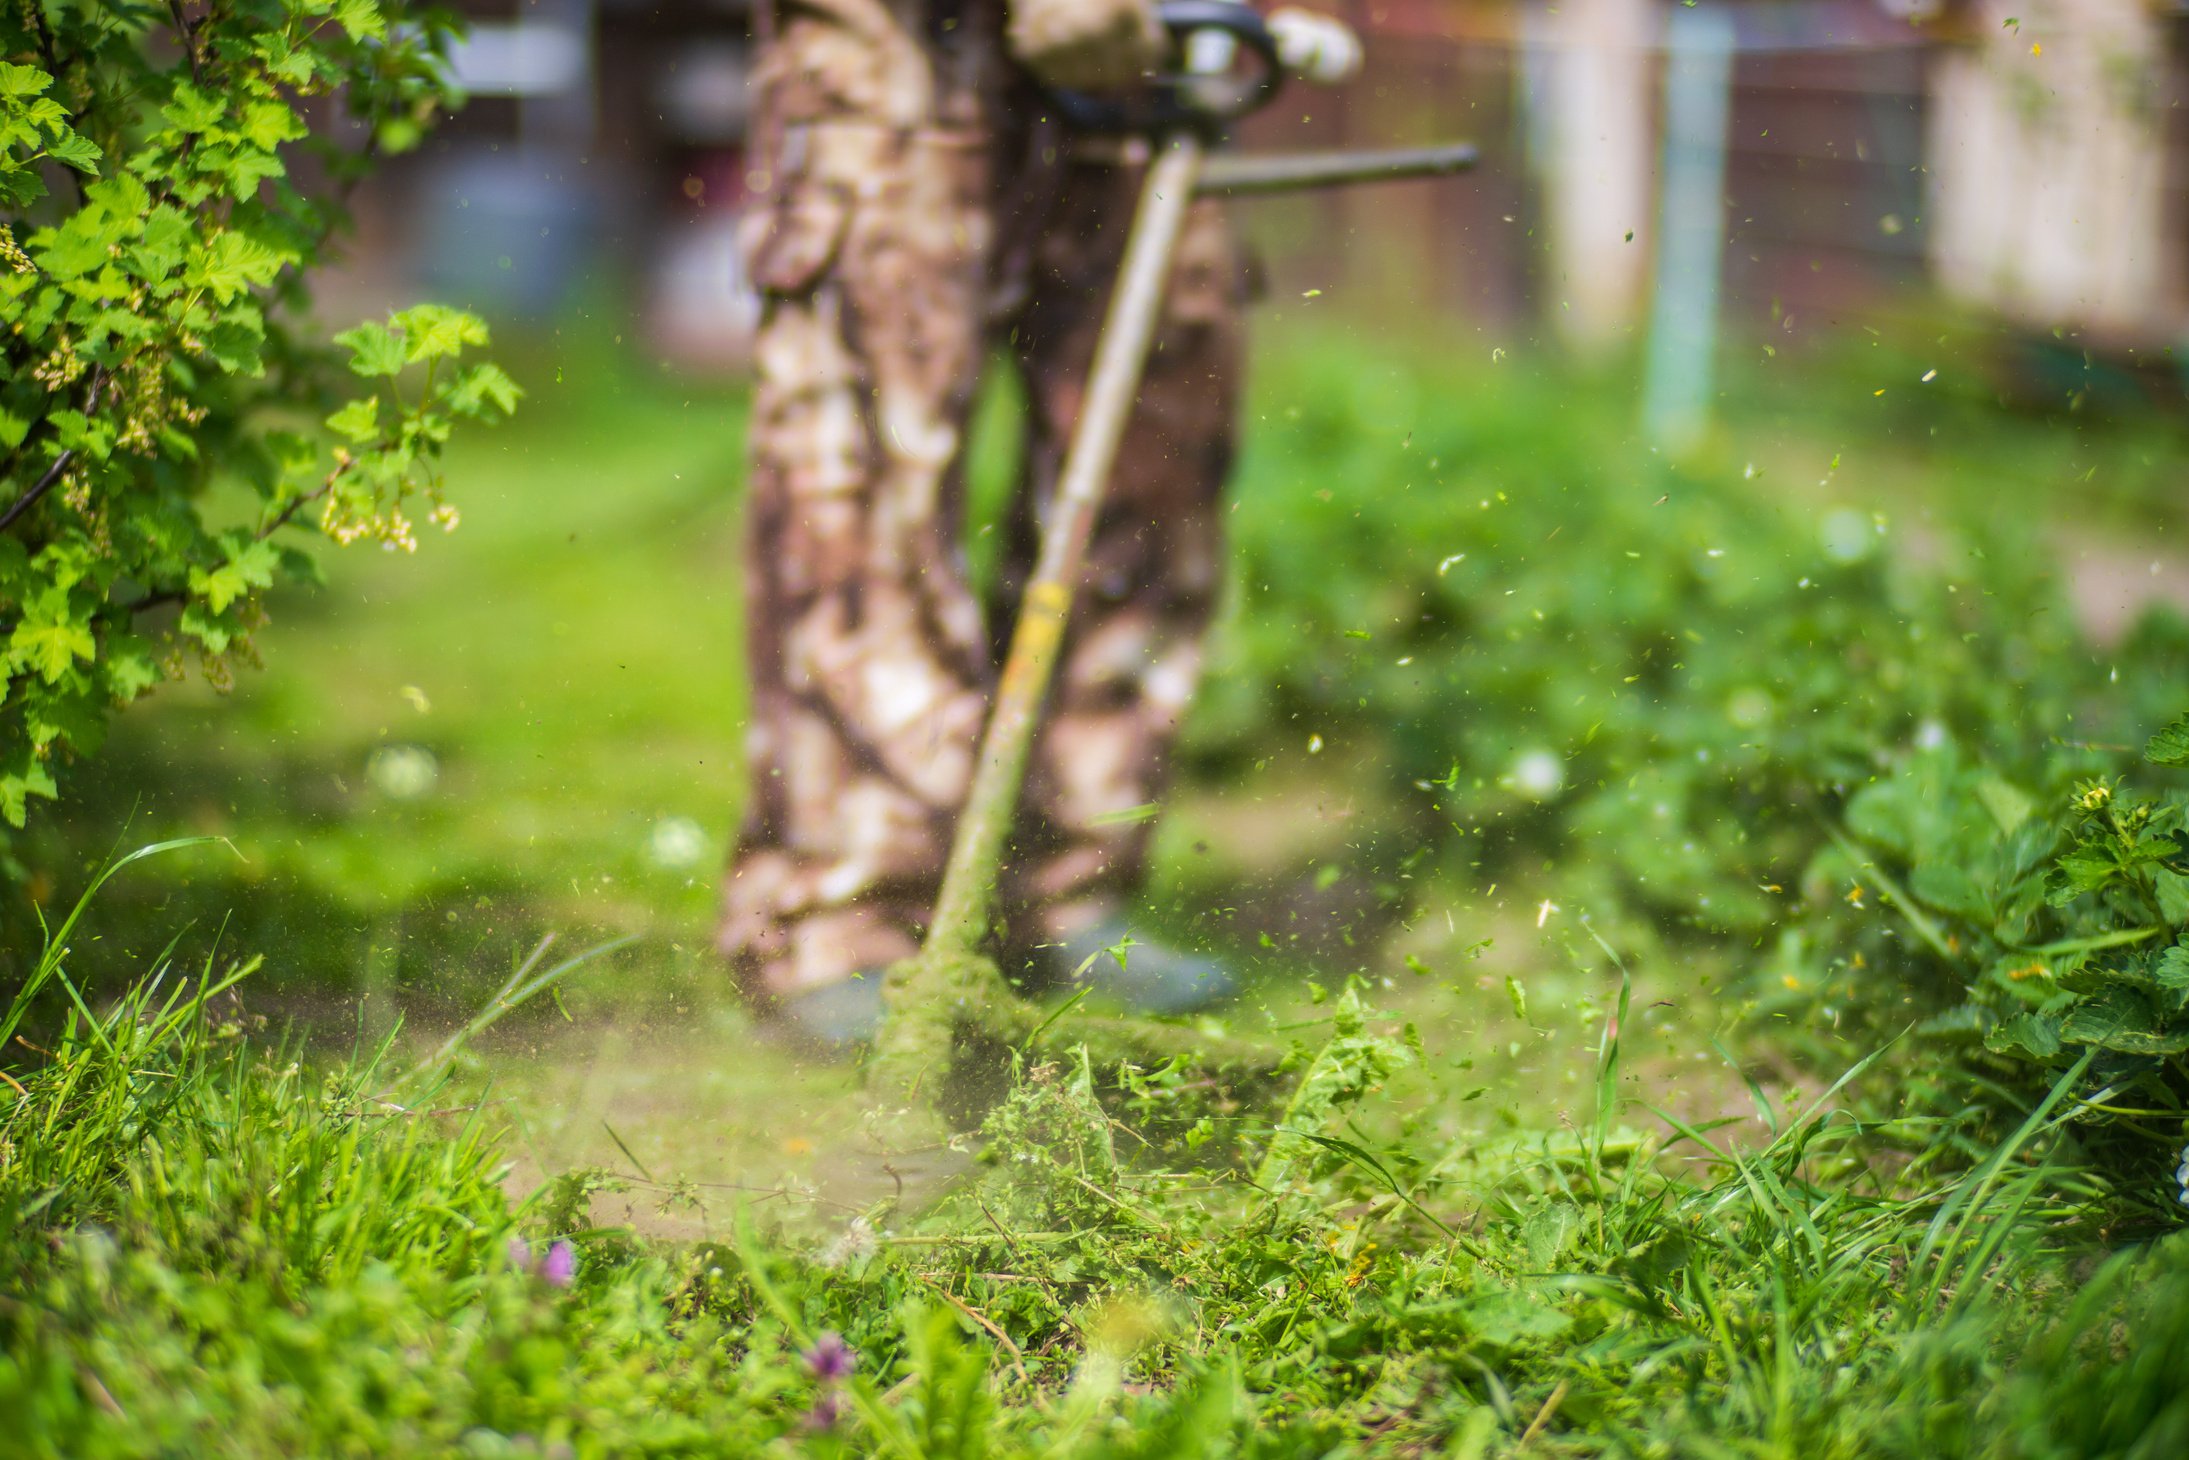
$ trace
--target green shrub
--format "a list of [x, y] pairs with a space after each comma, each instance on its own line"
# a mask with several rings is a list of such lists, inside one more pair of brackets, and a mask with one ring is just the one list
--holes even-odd
[[[1793, 889], [1848, 798], [1921, 745], [1949, 740], [2017, 766], [2050, 741], [2119, 739], [2121, 724], [2149, 723], [2152, 694], [2189, 666], [2189, 630], [2162, 617], [2110, 660], [2080, 637], [2046, 562], [2011, 524], [1891, 518], [1757, 480], [1728, 462], [1675, 463], [1638, 444], [1619, 400], [1525, 373], [1414, 370], [1335, 349], [1286, 356], [1263, 397], [1282, 407], [1255, 421], [1235, 522], [1238, 597], [1195, 731], [1199, 754], [1231, 766], [1271, 753], [1320, 748], [1338, 765], [1378, 772], [1411, 821], [1385, 843], [1434, 847], [1476, 884], [1545, 872], [1591, 912], [1752, 943], [1789, 919]], [[2112, 662], [2138, 665], [2115, 683]]]
[[[106, 716], [195, 659], [218, 685], [252, 653], [264, 589], [312, 571], [297, 534], [413, 548], [418, 496], [437, 525], [454, 526], [435, 466], [455, 422], [506, 415], [518, 391], [495, 365], [458, 363], [488, 336], [472, 316], [424, 305], [340, 335], [351, 378], [301, 330], [308, 276], [329, 258], [351, 188], [380, 155], [409, 148], [449, 96], [445, 65], [449, 17], [406, 0], [238, 0], [201, 7], [24, 2], [0, 13], [0, 306], [10, 326], [0, 338], [0, 820], [21, 827], [29, 798], [55, 796], [57, 764], [97, 749]], [[230, 488], [216, 513], [206, 500], [213, 487]]]

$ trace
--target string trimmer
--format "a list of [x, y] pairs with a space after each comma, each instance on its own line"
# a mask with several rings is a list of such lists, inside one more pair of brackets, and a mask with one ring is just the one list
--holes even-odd
[[1152, 154], [1076, 424], [1017, 620], [930, 926], [920, 952], [890, 968], [883, 978], [885, 1017], [868, 1071], [887, 1111], [924, 1114], [938, 1105], [966, 1057], [1045, 1039], [1087, 1047], [1095, 1064], [1150, 1063], [1181, 1054], [1237, 1084], [1258, 1085], [1274, 1079], [1279, 1051], [1152, 1020], [1048, 1012], [1018, 997], [982, 949], [989, 935], [1001, 859], [1020, 800], [1028, 758], [1062, 644], [1086, 548], [1140, 383], [1188, 204], [1198, 194], [1247, 195], [1462, 171], [1477, 159], [1472, 145], [1288, 156], [1208, 158], [1225, 125], [1270, 101], [1284, 76], [1276, 40], [1255, 10], [1231, 0], [1164, 0], [1158, 9], [1177, 56], [1217, 54], [1230, 63], [1215, 72], [1186, 64], [1122, 101], [1061, 93], [1052, 97], [1062, 118], [1081, 129], [1148, 137]]

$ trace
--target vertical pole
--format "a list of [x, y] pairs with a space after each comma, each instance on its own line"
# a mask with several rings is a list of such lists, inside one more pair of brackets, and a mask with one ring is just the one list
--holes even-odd
[[995, 967], [976, 955], [989, 928], [998, 869], [1019, 801], [1029, 755], [1084, 567], [1085, 550], [1137, 395], [1186, 214], [1199, 178], [1204, 144], [1189, 132], [1166, 140], [1148, 170], [1060, 478], [1044, 521], [1037, 565], [1028, 583], [926, 938], [918, 955], [892, 966], [883, 987], [885, 1018], [867, 1071], [870, 1084], [906, 1124], [890, 1132], [892, 1144], [923, 1144], [933, 1137], [933, 1107], [916, 1114], [915, 1094], [932, 1079], [938, 1091], [953, 1062], [960, 1025], [987, 1015], [991, 1036], [1016, 1002]]
[[1652, 192], [1651, 113], [1659, 13], [1651, 0], [1566, 0], [1551, 10], [1529, 8], [1526, 62], [1532, 82], [1535, 165], [1542, 181], [1550, 273], [1545, 305], [1566, 347], [1584, 360], [1597, 360], [1629, 346], [1649, 296]]
[[1714, 367], [1725, 222], [1723, 199], [1735, 34], [1732, 16], [1720, 7], [1674, 8], [1668, 24], [1662, 186], [1652, 314], [1644, 393], [1644, 428], [1655, 441], [1676, 447], [1692, 443], [1708, 425], [1714, 389]]
[[1147, 171], [1135, 220], [1090, 371], [1086, 393], [1043, 530], [1038, 561], [1028, 584], [949, 859], [926, 945], [964, 952], [976, 948], [988, 930], [991, 898], [1006, 838], [1018, 806], [1028, 755], [1059, 654], [1091, 531], [1138, 391], [1186, 214], [1197, 184], [1204, 147], [1197, 136], [1183, 132], [1167, 140]]

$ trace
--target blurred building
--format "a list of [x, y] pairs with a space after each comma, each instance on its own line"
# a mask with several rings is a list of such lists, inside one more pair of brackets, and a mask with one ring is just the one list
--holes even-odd
[[1964, 43], [1946, 49], [1934, 66], [1927, 150], [1932, 178], [1931, 256], [1947, 289], [2037, 328], [2074, 325], [2101, 347], [2172, 345], [2182, 336], [2189, 290], [2182, 210], [2181, 54], [2175, 42], [2177, 10], [2131, 0], [2056, 0], [2030, 7], [1978, 0], [1965, 10]]
[[418, 151], [387, 168], [366, 208], [367, 247], [399, 259], [402, 273], [440, 296], [500, 317], [545, 320], [578, 306], [636, 314], [665, 358], [722, 365], [741, 361], [754, 305], [741, 277], [732, 235], [744, 194], [749, 14], [748, 0], [459, 0], [471, 30], [451, 61], [470, 102]]
[[[1930, 308], [1939, 292], [2106, 351], [2163, 351], [2189, 326], [2189, 253], [2183, 235], [2183, 48], [2179, 6], [2135, 0], [1789, 0], [1328, 0], [1365, 36], [1368, 64], [1359, 80], [1334, 92], [1297, 88], [1245, 126], [1239, 146], [1276, 149], [1475, 138], [1485, 165], [1464, 181], [1408, 184], [1246, 204], [1246, 225], [1270, 264], [1278, 303], [1311, 290], [1362, 317], [1446, 318], [1504, 341], [1542, 340], [1591, 356], [1637, 348], [1669, 286], [1725, 329], [1799, 344], [1809, 332]], [[582, 295], [639, 314], [662, 355], [694, 362], [735, 362], [752, 318], [731, 240], [743, 193], [749, 0], [466, 0], [475, 29], [457, 64], [476, 101], [382, 188], [375, 232], [441, 293], [506, 313], [549, 315]], [[1718, 189], [1721, 209], [1684, 207], [1675, 221], [1717, 230], [1708, 290], [1684, 287], [1660, 236], [1674, 158]], [[1724, 54], [1701, 68], [1666, 64], [1683, 12], [1714, 15]], [[1667, 114], [1680, 87], [1722, 90], [1684, 103], [1718, 138], [1667, 138]]]

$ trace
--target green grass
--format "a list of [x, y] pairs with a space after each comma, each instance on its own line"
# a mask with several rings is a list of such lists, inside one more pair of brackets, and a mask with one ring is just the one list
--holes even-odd
[[[536, 343], [514, 363], [529, 396], [518, 423], [462, 444], [449, 472], [463, 527], [405, 557], [328, 549], [326, 588], [278, 594], [259, 642], [267, 663], [225, 698], [192, 681], [166, 687], [121, 721], [106, 753], [76, 771], [68, 801], [17, 843], [33, 892], [52, 898], [81, 883], [126, 821], [134, 838], [217, 831], [241, 854], [159, 874], [187, 910], [208, 921], [231, 915], [254, 946], [293, 949], [313, 980], [365, 981], [368, 967], [492, 965], [549, 926], [636, 929], [695, 945], [707, 935], [715, 869], [737, 821], [742, 714], [737, 532], [743, 406], [738, 391], [657, 372], [590, 332]], [[1234, 597], [1190, 742], [1197, 748], [1164, 832], [1157, 900], [1198, 904], [1228, 882], [1282, 887], [1337, 858], [1357, 882], [1391, 878], [1344, 855], [1413, 779], [1444, 774], [1433, 740], [1308, 745], [1321, 726], [1271, 719], [1300, 709], [1271, 703], [1265, 639], [1331, 676], [1325, 696], [1342, 704], [1366, 649], [1338, 633], [1373, 620], [1378, 585], [1316, 567], [1317, 544], [1343, 522], [1402, 553], [1441, 552], [1443, 503], [1554, 480], [1576, 494], [1566, 512], [1659, 469], [1635, 431], [1632, 392], [1615, 377], [1572, 376], [1540, 360], [1365, 347], [1340, 332], [1276, 323], [1259, 358], [1231, 524], [1258, 582]], [[1888, 511], [1903, 539], [1937, 539], [1970, 510], [1990, 520], [2136, 523], [2151, 544], [2153, 507], [2182, 459], [2179, 429], [2148, 413], [2122, 421], [2006, 413], [1958, 383], [1984, 363], [1966, 332], [1953, 336], [1937, 396], [1870, 398], [1871, 354], [1904, 376], [1932, 343], [1848, 346], [1849, 360], [1729, 372], [1728, 422], [1688, 474], [1745, 486], [1812, 534], [1834, 508]], [[977, 432], [975, 498], [992, 514], [1009, 458], [1007, 396]], [[438, 777], [410, 800], [390, 795], [372, 774], [374, 751], [394, 745], [430, 751]], [[1344, 624], [1328, 623], [1331, 595], [1347, 596]]]
[[[534, 422], [481, 443], [455, 470], [466, 487], [461, 531], [400, 563], [385, 555], [339, 555], [328, 590], [279, 605], [272, 639], [295, 637], [279, 671], [229, 705], [178, 695], [170, 734], [143, 748], [155, 758], [185, 746], [228, 785], [204, 788], [216, 820], [242, 828], [323, 808], [312, 834], [264, 854], [346, 902], [365, 908], [396, 907], [454, 890], [556, 880], [551, 867], [608, 890], [638, 883], [650, 903], [664, 888], [648, 878], [647, 832], [662, 816], [701, 820], [718, 848], [736, 801], [740, 642], [734, 521], [742, 408], [718, 391], [668, 395], [654, 381], [592, 379], [561, 365], [550, 380], [532, 382]], [[439, 758], [440, 780], [414, 802], [397, 801], [371, 787], [369, 752], [390, 742], [421, 745]]]
[[[2180, 1238], [2099, 1261], [2093, 1196], [2062, 1166], [2046, 1108], [1976, 1164], [1940, 1173], [1883, 1159], [1931, 1138], [1920, 1120], [1870, 1125], [1848, 1118], [1865, 1069], [1795, 1112], [1761, 1100], [1756, 1134], [1679, 1125], [1639, 1135], [1618, 1039], [1600, 1040], [1593, 1100], [1572, 1128], [1500, 1140], [1367, 1136], [1352, 1119], [1409, 1051], [1347, 993], [1322, 1053], [1325, 1100], [1281, 1117], [1225, 1110], [1192, 1082], [1157, 1077], [1103, 1097], [1068, 1053], [1031, 1065], [987, 1122], [978, 1158], [929, 1177], [919, 1204], [834, 1202], [797, 1189], [723, 1195], [687, 1241], [645, 1239], [592, 1213], [642, 1187], [663, 1204], [705, 1211], [707, 1192], [626, 1172], [575, 1171], [512, 1204], [498, 1103], [462, 1097], [439, 1061], [411, 1064], [387, 1044], [315, 1069], [233, 1013], [239, 970], [159, 968], [106, 1011], [67, 1018], [0, 1124], [0, 1402], [11, 1417], [7, 1453], [78, 1458], [163, 1454], [1128, 1456], [1225, 1455], [2164, 1456], [2189, 1439], [2180, 1365], [2189, 1314], [2189, 1252]], [[542, 1276], [539, 1253], [572, 1243], [574, 1281]], [[828, 1333], [854, 1356], [842, 1378], [816, 1366]], [[66, 980], [67, 944], [54, 942], [35, 977]]]
[[[1808, 784], [1812, 740], [1892, 774], [1911, 704], [2013, 702], [1963, 718], [2004, 745], [2027, 728], [2015, 685], [1975, 684], [1999, 613], [2038, 602], [2056, 524], [2161, 548], [2180, 429], [2154, 413], [2010, 412], [1981, 389], [1986, 351], [1926, 337], [1731, 373], [1725, 426], [1692, 458], [1667, 463], [1636, 439], [1630, 390], [1533, 361], [1372, 350], [1335, 332], [1278, 325], [1260, 362], [1232, 523], [1240, 570], [1160, 843], [1151, 911], [1174, 934], [1220, 946], [1260, 981], [1231, 1029], [1313, 1051], [1361, 997], [1338, 1109], [1241, 1111], [1162, 1071], [1123, 1091], [1088, 1088], [1065, 1050], [1039, 1055], [964, 1153], [906, 1163], [867, 1142], [855, 1070], [808, 1061], [753, 1028], [709, 948], [715, 873], [739, 809], [738, 394], [642, 369], [596, 340], [542, 343], [519, 425], [468, 445], [450, 468], [464, 527], [407, 558], [330, 552], [326, 588], [276, 597], [261, 671], [226, 699], [176, 684], [122, 718], [112, 746], [13, 850], [33, 875], [5, 896], [0, 981], [34, 987], [0, 1094], [0, 1413], [0, 1454], [1236, 1454], [2172, 1456], [2188, 1446], [2189, 1250], [2145, 1224], [2078, 1136], [1906, 1038], [1838, 1089], [1832, 1082], [1922, 1012], [1888, 979], [1833, 978], [1875, 1005], [1841, 1023], [1813, 997], [1836, 918], [1860, 920], [1873, 959], [1906, 939], [1882, 898], [1850, 905], [1829, 859], [1791, 869], [1787, 907], [1737, 927], [1636, 904], [1618, 878], [1680, 873], [1679, 897], [1746, 888], [1753, 807], [1837, 805]], [[1890, 516], [1919, 604], [1967, 587], [1972, 638], [1909, 656], [1915, 688], [1847, 731], [1778, 734], [1697, 837], [1582, 817], [1497, 784], [1514, 750], [1552, 744], [1606, 802], [1635, 775], [1743, 748], [1724, 713], [1771, 629], [1767, 666], [1832, 666], [1804, 705], [1851, 716], [1845, 624], [1873, 622], [1860, 573], [1810, 618], [1789, 586], [1717, 606], [1629, 556], [1636, 544], [1737, 532], [1771, 568], [1793, 564], [1845, 509]], [[2004, 661], [2172, 698], [2160, 658], [2022, 626]], [[1585, 656], [1643, 624], [1708, 610], [1712, 661], [1645, 687]], [[507, 1016], [489, 996], [552, 933], [536, 970], [610, 935], [634, 934]], [[223, 838], [132, 864], [51, 944], [36, 936], [122, 846], [183, 834]], [[1009, 456], [1007, 397], [982, 422], [974, 495], [991, 509]], [[575, 1243], [578, 1280], [560, 1289], [511, 1261], [508, 1238]], [[1449, 586], [1451, 621], [1402, 648], [1388, 622], [1424, 584]], [[831, 1330], [859, 1353], [854, 1379], [831, 1389], [798, 1355]], [[1548, 712], [1596, 684], [1621, 708], [1604, 731]], [[442, 1038], [483, 1008], [486, 1026], [438, 1062]], [[1458, 687], [1423, 700], [1413, 653]], [[1466, 815], [1425, 815], [1437, 779]], [[1494, 566], [1436, 571], [1461, 546]], [[212, 996], [246, 953], [264, 963]]]

